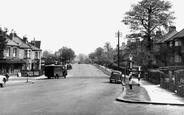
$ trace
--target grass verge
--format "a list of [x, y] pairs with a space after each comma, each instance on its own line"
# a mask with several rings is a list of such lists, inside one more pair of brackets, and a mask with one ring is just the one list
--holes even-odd
[[151, 100], [145, 88], [142, 87], [137, 85], [134, 81], [133, 84], [133, 86], [131, 90], [128, 83], [128, 80], [126, 80], [125, 84], [124, 82], [126, 89], [126, 93], [124, 97], [123, 98], [128, 100], [140, 102], [138, 101], [151, 101]]

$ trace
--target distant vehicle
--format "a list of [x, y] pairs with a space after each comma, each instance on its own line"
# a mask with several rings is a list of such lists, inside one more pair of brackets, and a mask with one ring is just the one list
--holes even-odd
[[0, 87], [4, 87], [7, 80], [7, 79], [4, 75], [0, 75]]
[[109, 80], [111, 84], [114, 80], [115, 83], [121, 83], [122, 81], [122, 76], [121, 72], [113, 71], [112, 70], [111, 75], [109, 79]]
[[49, 78], [47, 79], [53, 78], [57, 78], [62, 77], [66, 78], [67, 72], [67, 70], [65, 66], [63, 65], [48, 65], [46, 66], [45, 67], [45, 76]]
[[72, 69], [72, 65], [71, 64], [67, 64], [66, 68], [67, 66], [67, 70], [70, 69]]

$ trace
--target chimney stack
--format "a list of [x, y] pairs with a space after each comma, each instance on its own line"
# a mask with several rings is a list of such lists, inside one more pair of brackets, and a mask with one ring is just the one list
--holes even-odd
[[26, 43], [27, 43], [27, 37], [23, 36], [23, 42]]
[[13, 40], [14, 38], [14, 33], [13, 28], [10, 34], [10, 39]]

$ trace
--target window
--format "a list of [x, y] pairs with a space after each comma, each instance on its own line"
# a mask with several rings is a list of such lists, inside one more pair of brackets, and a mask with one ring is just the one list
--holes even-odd
[[27, 58], [27, 50], [24, 50], [24, 58]]
[[13, 51], [13, 57], [17, 57], [17, 48], [14, 48]]
[[172, 45], [172, 41], [170, 41], [169, 46], [172, 47], [173, 43]]
[[31, 50], [28, 50], [28, 55], [27, 53], [29, 59], [31, 56]]
[[176, 53], [174, 58], [175, 62], [181, 62], [181, 56], [180, 56], [177, 54]]
[[7, 47], [6, 52], [6, 57], [10, 57], [10, 47]]
[[24, 50], [24, 58], [31, 58], [31, 50]]
[[38, 52], [35, 52], [35, 59], [38, 59]]
[[181, 46], [181, 41], [179, 40], [175, 40], [175, 46]]

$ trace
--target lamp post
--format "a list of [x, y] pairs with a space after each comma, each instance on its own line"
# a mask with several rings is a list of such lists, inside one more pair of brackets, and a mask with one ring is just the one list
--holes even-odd
[[130, 62], [129, 68], [130, 66], [129, 70], [130, 68], [130, 74], [131, 72], [133, 67], [132, 58], [133, 60], [133, 56], [130, 52], [129, 56]]
[[116, 32], [116, 37], [118, 37], [118, 46], [117, 44], [118, 50], [118, 56], [117, 54], [118, 60], [118, 71], [119, 69], [119, 37], [123, 36], [122, 35], [119, 31], [119, 29], [117, 33]]
[[129, 54], [130, 64], [129, 66], [131, 67], [128, 69], [130, 69], [129, 72], [130, 70], [129, 77], [129, 85], [131, 90], [132, 88], [132, 69], [133, 65], [132, 61], [133, 57], [131, 53]]

